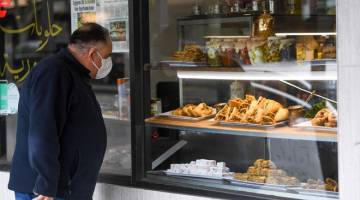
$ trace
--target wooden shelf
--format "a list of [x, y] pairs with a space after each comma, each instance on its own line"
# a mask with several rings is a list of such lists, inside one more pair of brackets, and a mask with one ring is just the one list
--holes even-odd
[[272, 128], [259, 128], [245, 127], [229, 126], [219, 125], [216, 121], [212, 120], [206, 120], [194, 122], [190, 121], [174, 120], [174, 119], [159, 117], [154, 117], [146, 120], [146, 126], [153, 127], [164, 128], [181, 130], [188, 131], [200, 132], [216, 134], [220, 134], [237, 135], [255, 137], [273, 138], [286, 139], [303, 140], [314, 141], [337, 142], [337, 135], [335, 132], [327, 131], [319, 131], [307, 130], [299, 128], [286, 127]]

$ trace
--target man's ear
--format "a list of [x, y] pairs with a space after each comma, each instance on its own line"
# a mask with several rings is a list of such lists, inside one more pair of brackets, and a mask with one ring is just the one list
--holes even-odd
[[94, 57], [93, 57], [96, 53], [97, 49], [96, 51], [96, 48], [92, 48], [94, 47], [90, 48], [89, 47], [88, 53], [89, 54], [87, 54], [90, 59], [93, 60], [96, 58]]

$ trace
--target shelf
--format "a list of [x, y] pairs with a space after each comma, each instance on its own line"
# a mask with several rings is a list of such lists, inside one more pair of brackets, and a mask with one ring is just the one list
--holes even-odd
[[[262, 13], [258, 11], [247, 11], [249, 12], [235, 13], [222, 14], [200, 15], [194, 15], [183, 17], [178, 19], [179, 21], [194, 20], [203, 19], [222, 18], [232, 18], [237, 17], [235, 18], [242, 17], [257, 17]], [[312, 18], [321, 17], [336, 18], [336, 15], [326, 14], [305, 14], [307, 15], [299, 14], [292, 14], [280, 13], [278, 14], [271, 14], [272, 16], [277, 17], [281, 17], [300, 18]]]
[[180, 130], [198, 132], [202, 132], [216, 134], [223, 134], [256, 137], [286, 139], [301, 140], [316, 141], [333, 142], [337, 142], [337, 134], [333, 132], [325, 131], [311, 131], [298, 128], [284, 127], [268, 129], [263, 129], [246, 127], [242, 127], [224, 126], [218, 125], [216, 121], [210, 120], [206, 120], [197, 122], [187, 121], [183, 121], [166, 118], [154, 117], [146, 120], [147, 126], [160, 128], [164, 128]]
[[315, 72], [311, 71], [307, 72], [231, 72], [201, 71], [203, 72], [195, 71], [178, 71], [177, 74], [178, 78], [183, 79], [195, 79], [218, 80], [247, 80], [251, 81], [268, 80], [272, 80], [276, 81], [281, 80], [309, 80], [307, 81], [316, 80], [337, 80], [337, 72], [327, 72], [329, 71], [321, 72]]
[[241, 186], [230, 184], [222, 180], [201, 179], [197, 178], [183, 177], [175, 177], [163, 175], [163, 173], [158, 171], [148, 171], [146, 176], [147, 178], [146, 180], [151, 183], [171, 183], [176, 186], [181, 187], [187, 186], [192, 188], [196, 188], [203, 189], [208, 191], [212, 189], [212, 188], [216, 188], [216, 190], [220, 190], [229, 194], [234, 193], [236, 194], [241, 193], [264, 195], [264, 199], [292, 199], [315, 200], [329, 200], [338, 199], [338, 198], [318, 196], [314, 196], [305, 194], [300, 194], [289, 190], [289, 191], [278, 189], [274, 187], [273, 188], [265, 187], [263, 188], [247, 186]]
[[239, 67], [210, 67], [203, 64], [196, 63], [180, 62], [161, 62], [156, 65], [148, 66], [149, 69], [154, 70], [176, 70], [178, 78], [183, 79], [199, 79], [222, 80], [302, 80], [337, 80], [337, 65], [336, 60], [328, 59], [330, 60], [319, 60], [299, 62], [288, 62], [270, 63], [254, 65], [246, 65]]

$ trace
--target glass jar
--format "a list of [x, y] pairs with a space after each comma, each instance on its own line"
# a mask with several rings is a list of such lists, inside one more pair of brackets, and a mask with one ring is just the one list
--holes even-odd
[[235, 52], [238, 56], [238, 61], [239, 65], [247, 65], [251, 64], [251, 63], [248, 50], [247, 45], [249, 42], [249, 38], [241, 38], [240, 40], [239, 38], [235, 44]]
[[286, 39], [281, 39], [280, 42], [280, 60], [283, 61], [291, 61], [296, 59], [296, 54], [295, 39], [288, 38]]
[[249, 46], [250, 49], [249, 54], [250, 60], [252, 65], [258, 64], [262, 64], [266, 62], [267, 43], [266, 39], [262, 38], [253, 38], [251, 39], [251, 43]]
[[269, 37], [267, 42], [268, 48], [267, 61], [270, 62], [277, 62], [281, 60], [280, 53], [280, 44], [281, 38], [279, 37]]
[[252, 0], [252, 10], [255, 11], [259, 11], [259, 1], [257, 0]]
[[302, 8], [302, 0], [287, 0], [287, 10], [288, 14], [299, 15], [302, 13], [301, 6]]
[[225, 39], [222, 44], [222, 48], [221, 46], [222, 51], [221, 53], [223, 66], [226, 67], [234, 67], [235, 65], [235, 54], [234, 41], [231, 39]]
[[305, 44], [303, 43], [297, 43], [296, 46], [296, 60], [299, 61], [304, 61], [306, 57], [305, 48]]
[[218, 67], [222, 66], [221, 58], [220, 53], [220, 45], [218, 40], [215, 40], [213, 39], [206, 43], [206, 49], [207, 63], [212, 67]]

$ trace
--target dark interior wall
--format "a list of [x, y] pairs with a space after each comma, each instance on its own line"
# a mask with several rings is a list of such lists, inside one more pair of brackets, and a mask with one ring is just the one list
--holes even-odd
[[0, 156], [4, 155], [6, 152], [6, 117], [0, 116]]

